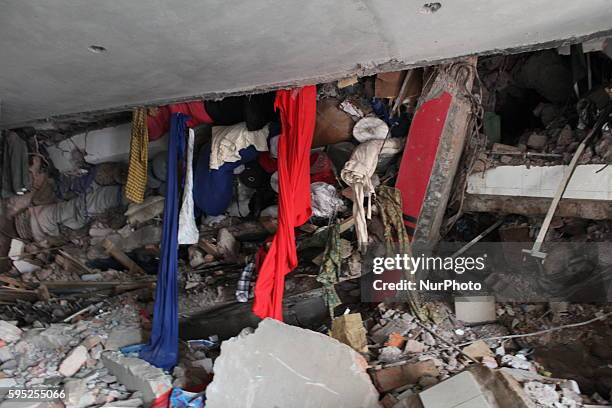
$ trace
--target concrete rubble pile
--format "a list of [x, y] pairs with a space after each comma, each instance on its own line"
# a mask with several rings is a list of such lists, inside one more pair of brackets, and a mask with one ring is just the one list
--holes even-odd
[[[98, 406], [140, 406], [145, 401], [152, 402], [152, 393], [146, 389], [149, 380], [144, 379], [142, 385], [132, 387], [125, 375], [119, 382], [117, 374], [119, 370], [107, 362], [121, 347], [144, 342], [144, 334], [139, 313], [140, 307], [131, 297], [126, 296], [89, 314], [84, 314], [85, 318], [72, 323], [57, 323], [45, 325], [39, 322], [27, 327], [17, 327], [11, 322], [1, 320], [0, 341], [0, 379], [1, 387], [13, 387], [28, 388], [61, 386], [65, 391], [64, 401], [56, 401], [55, 406], [77, 407]], [[117, 401], [132, 400], [129, 405], [117, 405]], [[166, 392], [171, 385], [171, 380], [167, 378]], [[134, 373], [135, 378], [145, 375]], [[149, 370], [158, 370], [150, 366]]]

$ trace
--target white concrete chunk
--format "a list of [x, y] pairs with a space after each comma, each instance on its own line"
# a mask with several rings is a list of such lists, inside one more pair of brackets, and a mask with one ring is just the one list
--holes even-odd
[[125, 346], [142, 343], [143, 339], [141, 331], [139, 327], [121, 327], [119, 328], [113, 329], [110, 333], [105, 345], [105, 350], [117, 350]]
[[378, 394], [365, 370], [367, 365], [363, 357], [348, 346], [332, 338], [320, 333], [288, 325], [272, 319], [264, 319], [254, 333], [241, 338], [236, 337], [222, 343], [220, 356], [216, 361], [214, 367], [215, 376], [213, 382], [207, 388], [206, 408], [244, 407], [257, 408], [282, 407], [341, 408], [378, 407]]
[[467, 323], [478, 323], [491, 322], [497, 320], [495, 297], [491, 296], [468, 296], [464, 297], [455, 297], [455, 312], [457, 319]]
[[118, 381], [131, 391], [141, 391], [145, 405], [149, 405], [159, 396], [163, 394], [172, 388], [172, 377], [164, 373], [164, 371], [139, 358], [127, 357], [118, 352], [107, 352], [102, 353], [102, 362], [112, 375], [116, 376]]
[[[569, 167], [562, 165], [555, 166], [529, 167], [523, 166], [500, 166], [470, 175], [468, 179], [467, 192], [470, 194], [552, 198]], [[578, 165], [575, 170], [564, 194], [563, 198], [598, 200], [612, 200], [612, 165], [602, 170], [603, 165], [598, 164], [591, 165]]]
[[70, 377], [77, 373], [82, 366], [87, 360], [89, 356], [87, 350], [84, 346], [80, 345], [72, 350], [67, 357], [63, 360], [58, 369], [59, 373], [66, 377]]
[[20, 339], [22, 332], [23, 331], [16, 326], [6, 321], [0, 320], [0, 339], [8, 343], [14, 342]]
[[425, 408], [490, 408], [483, 395], [483, 392], [472, 373], [464, 371], [420, 393], [419, 396]]

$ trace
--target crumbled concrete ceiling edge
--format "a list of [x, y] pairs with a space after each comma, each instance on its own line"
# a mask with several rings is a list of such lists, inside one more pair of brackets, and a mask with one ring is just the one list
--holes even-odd
[[99, 115], [110, 114], [128, 110], [140, 106], [158, 106], [201, 99], [206, 100], [218, 100], [226, 97], [260, 93], [312, 84], [326, 83], [354, 76], [363, 77], [385, 72], [389, 72], [449, 63], [472, 56], [508, 55], [541, 50], [581, 43], [593, 39], [612, 36], [612, 28], [610, 29], [579, 36], [539, 43], [527, 44], [515, 47], [492, 50], [446, 58], [410, 62], [392, 59], [383, 62], [357, 63], [354, 68], [349, 70], [271, 84], [263, 84], [220, 92], [193, 94], [188, 96], [165, 99], [143, 101], [137, 104], [122, 105], [96, 110], [65, 113], [33, 121], [4, 124], [0, 129], [8, 129], [28, 126], [47, 128], [51, 122], [56, 121], [69, 120], [80, 114], [88, 114]]

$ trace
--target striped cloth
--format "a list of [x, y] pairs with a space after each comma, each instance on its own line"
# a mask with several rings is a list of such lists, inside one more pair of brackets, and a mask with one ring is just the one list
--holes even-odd
[[148, 145], [147, 112], [146, 108], [136, 108], [133, 112], [132, 128], [131, 135], [127, 182], [125, 188], [125, 197], [132, 202], [137, 203], [143, 202], [147, 179]]

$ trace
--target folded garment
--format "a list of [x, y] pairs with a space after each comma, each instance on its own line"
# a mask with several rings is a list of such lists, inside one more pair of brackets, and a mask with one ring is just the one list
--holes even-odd
[[233, 170], [242, 164], [249, 162], [255, 159], [257, 155], [257, 151], [254, 146], [250, 146], [239, 151], [240, 160], [233, 162], [225, 163], [217, 169], [210, 169], [209, 165], [211, 153], [211, 145], [207, 144], [201, 148], [194, 172], [194, 185], [193, 194], [195, 207], [207, 215], [214, 216], [219, 215], [225, 212], [231, 202], [233, 194], [233, 185], [234, 175]]
[[211, 153], [209, 167], [211, 169], [219, 169], [224, 163], [241, 161], [241, 157], [239, 153], [241, 150], [250, 146], [254, 146], [257, 151], [268, 151], [267, 141], [268, 133], [268, 128], [266, 127], [256, 131], [248, 131], [245, 122], [242, 122], [231, 126], [216, 126], [212, 128]]

